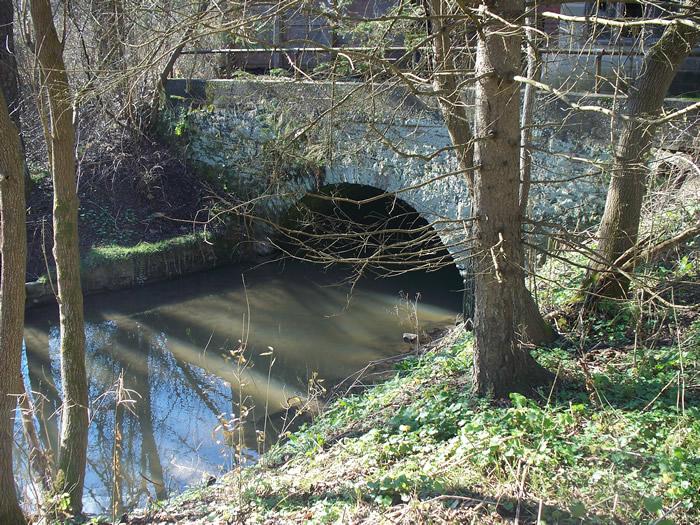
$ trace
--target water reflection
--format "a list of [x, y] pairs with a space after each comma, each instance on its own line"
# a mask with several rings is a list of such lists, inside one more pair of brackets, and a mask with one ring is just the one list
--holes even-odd
[[[310, 379], [315, 372], [331, 386], [373, 360], [399, 353], [406, 347], [401, 341], [402, 331], [415, 331], [410, 308], [398, 292], [413, 298], [420, 292], [418, 319], [424, 329], [453, 323], [460, 299], [458, 275], [453, 271], [409, 275], [404, 278], [359, 281], [349, 297], [349, 287], [338, 285], [343, 276], [308, 265], [289, 264], [285, 266], [269, 265], [250, 270], [229, 267], [139, 289], [91, 297], [86, 300], [86, 328], [91, 407], [90, 443], [85, 505], [88, 512], [116, 512], [151, 499], [163, 499], [172, 491], [231, 468], [236, 458], [236, 445], [242, 444], [246, 457], [254, 458], [261, 447], [261, 430], [266, 427], [268, 441], [275, 438], [283, 425], [282, 417], [291, 400], [305, 400]], [[28, 314], [25, 337], [27, 361], [25, 381], [34, 393], [42, 442], [48, 450], [56, 450], [60, 380], [58, 372], [58, 330], [55, 308], [34, 309]], [[233, 432], [243, 404], [249, 411], [242, 433]], [[243, 360], [235, 350], [244, 347]], [[264, 413], [279, 415], [265, 419]]]

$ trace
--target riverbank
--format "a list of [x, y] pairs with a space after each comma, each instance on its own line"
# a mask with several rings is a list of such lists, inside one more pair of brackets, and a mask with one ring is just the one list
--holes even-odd
[[[204, 181], [188, 167], [180, 150], [142, 138], [138, 140], [108, 135], [100, 138], [80, 160], [78, 194], [80, 205], [78, 221], [81, 255], [83, 259], [91, 257], [90, 252], [107, 247], [131, 248], [141, 244], [156, 245], [163, 241], [203, 232], [208, 210], [216, 193], [216, 188]], [[28, 249], [27, 282], [34, 281], [45, 275], [54, 265], [52, 251], [53, 240], [52, 209], [53, 192], [51, 178], [45, 165], [36, 161], [30, 162], [33, 185], [27, 200], [27, 245]], [[210, 225], [209, 230], [219, 225]]]
[[[121, 246], [117, 245], [93, 247], [83, 255], [81, 263], [81, 283], [84, 296], [100, 292], [122, 290], [183, 276], [192, 273], [213, 269], [221, 265], [248, 259], [253, 260], [254, 256], [252, 250], [247, 250], [241, 247], [240, 240], [235, 234], [230, 235], [208, 236], [202, 233], [184, 235], [156, 242], [142, 242], [134, 246]], [[56, 300], [55, 281], [52, 271], [33, 281], [26, 283], [27, 308], [45, 304]]]
[[678, 329], [679, 339], [648, 348], [595, 343], [580, 355], [577, 342], [562, 339], [557, 347], [535, 352], [538, 360], [557, 374], [557, 387], [532, 400], [514, 394], [505, 404], [478, 399], [469, 393], [473, 344], [470, 335], [457, 328], [431, 349], [411, 355], [397, 363], [391, 380], [360, 393], [351, 393], [334, 401], [322, 415], [268, 452], [256, 466], [234, 470], [217, 481], [191, 489], [171, 501], [154, 503], [150, 509], [123, 517], [126, 523], [409, 523], [559, 523], [620, 523], [691, 524], [700, 519], [700, 383], [700, 321], [693, 319]]

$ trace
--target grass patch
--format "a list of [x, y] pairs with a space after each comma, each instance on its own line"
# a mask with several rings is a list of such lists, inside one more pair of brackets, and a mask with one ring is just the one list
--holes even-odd
[[151, 256], [168, 252], [172, 250], [196, 245], [204, 239], [204, 234], [197, 233], [195, 234], [189, 234], [155, 242], [142, 242], [132, 246], [127, 246], [111, 245], [94, 247], [83, 257], [83, 265], [87, 268], [92, 268], [99, 265], [128, 260], [136, 258]]

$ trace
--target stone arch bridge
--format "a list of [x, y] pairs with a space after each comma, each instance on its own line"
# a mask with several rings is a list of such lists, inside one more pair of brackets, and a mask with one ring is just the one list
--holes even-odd
[[[373, 187], [404, 200], [434, 227], [460, 269], [464, 266], [465, 250], [459, 245], [471, 210], [464, 176], [458, 171], [449, 136], [433, 100], [392, 86], [347, 83], [324, 83], [283, 80], [196, 80], [172, 79], [166, 85], [166, 93], [170, 102], [167, 123], [186, 148], [188, 160], [200, 173], [217, 180], [240, 199], [253, 204], [253, 213], [273, 223], [285, 216], [289, 208], [308, 194], [329, 185], [356, 184]], [[538, 218], [556, 218], [558, 223], [588, 221], [602, 209], [606, 185], [601, 168], [610, 157], [610, 119], [599, 113], [575, 113], [558, 100], [539, 101], [534, 128], [532, 215]], [[611, 98], [597, 95], [596, 103], [611, 105]], [[262, 239], [270, 232], [263, 226], [256, 235]], [[467, 104], [471, 95], [467, 92], [464, 97]]]

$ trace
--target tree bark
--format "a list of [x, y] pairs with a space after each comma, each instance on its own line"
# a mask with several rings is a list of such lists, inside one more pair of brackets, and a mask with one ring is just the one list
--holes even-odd
[[20, 95], [16, 61], [14, 51], [14, 12], [12, 0], [0, 0], [0, 89], [4, 95], [6, 104], [11, 118], [19, 134], [23, 165], [24, 186], [25, 196], [32, 188], [32, 183], [29, 171], [26, 166], [24, 152], [24, 144], [22, 140], [20, 116]]
[[[447, 3], [442, 0], [427, 0], [430, 33], [433, 37], [434, 68], [435, 86], [439, 94], [438, 100], [445, 123], [458, 159], [459, 167], [466, 179], [473, 201], [475, 197], [474, 176], [474, 136], [471, 129], [471, 121], [468, 116], [466, 106], [457, 82], [458, 72], [453, 55], [454, 44], [450, 39], [447, 15], [450, 15]], [[520, 332], [522, 337], [533, 343], [542, 344], [551, 341], [555, 335], [553, 330], [543, 319], [532, 296], [527, 288], [524, 279], [518, 293], [519, 306], [516, 312]], [[526, 204], [527, 198], [528, 179], [523, 181], [521, 194], [525, 194], [522, 198]], [[474, 274], [474, 268], [469, 267], [462, 270]], [[465, 312], [465, 316], [470, 314], [474, 312]], [[468, 284], [465, 278], [465, 289]], [[536, 60], [532, 63], [536, 66]], [[530, 105], [534, 105], [534, 99]]]
[[435, 80], [435, 87], [438, 92], [438, 102], [452, 143], [456, 153], [460, 169], [466, 178], [471, 192], [473, 185], [473, 138], [471, 128], [471, 122], [467, 114], [466, 105], [458, 86], [456, 68], [453, 55], [453, 44], [450, 38], [446, 15], [450, 14], [448, 4], [443, 0], [427, 0], [430, 32], [433, 38], [433, 73]]
[[2, 91], [0, 91], [0, 255], [1, 259], [0, 282], [0, 523], [9, 525], [24, 524], [25, 520], [19, 506], [13, 472], [13, 446], [14, 416], [17, 404], [17, 396], [21, 390], [21, 360], [25, 299], [26, 249], [26, 209], [24, 191], [24, 164], [18, 130], [12, 120]]
[[[629, 92], [621, 131], [616, 145], [611, 177], [604, 212], [598, 232], [599, 243], [596, 270], [587, 279], [590, 301], [595, 302], [600, 298], [619, 299], [626, 298], [629, 290], [629, 279], [612, 266], [615, 260], [637, 243], [641, 214], [642, 203], [647, 191], [647, 159], [651, 149], [656, 127], [648, 121], [659, 115], [670, 85], [679, 66], [697, 43], [700, 36], [698, 29], [681, 24], [669, 25], [659, 40], [649, 51], [643, 61], [641, 72]], [[691, 0], [685, 4], [687, 8], [698, 8], [699, 0]]]
[[474, 326], [475, 337], [474, 370], [475, 389], [479, 394], [503, 397], [514, 391], [529, 392], [547, 378], [547, 374], [521, 346], [517, 335], [519, 311], [523, 304], [524, 276], [520, 265], [522, 260], [521, 222], [519, 202], [520, 178], [520, 90], [513, 77], [518, 74], [521, 64], [521, 38], [519, 32], [506, 25], [505, 20], [515, 24], [524, 12], [523, 0], [488, 0], [481, 5], [497, 16], [483, 19], [478, 41], [475, 73], [478, 79], [475, 94], [476, 103], [475, 134], [479, 139], [475, 147], [474, 207], [478, 263], [475, 281], [476, 300]]
[[[520, 129], [520, 178], [519, 205], [521, 218], [526, 217], [531, 183], [532, 157], [531, 150], [532, 144], [532, 130], [536, 97], [536, 91], [534, 85], [526, 84], [524, 91]], [[523, 278], [523, 283], [518, 310], [519, 314], [519, 329], [522, 339], [535, 344], [542, 344], [551, 342], [556, 336], [555, 332], [549, 324], [545, 322], [531, 293], [527, 288]], [[536, 10], [532, 9], [534, 13], [525, 18], [527, 43], [527, 77], [539, 81], [541, 70], [537, 53], [536, 33], [533, 28], [536, 24]], [[522, 268], [527, 268], [524, 251], [521, 250], [522, 257], [521, 262]]]
[[85, 362], [85, 340], [78, 240], [78, 201], [76, 189], [75, 133], [70, 89], [62, 53], [62, 45], [57, 36], [49, 0], [31, 0], [30, 6], [37, 47], [36, 52], [48, 95], [50, 122], [50, 136], [45, 138], [51, 143], [51, 168], [54, 188], [53, 209], [54, 244], [53, 251], [56, 265], [60, 327], [61, 376], [63, 391], [63, 407], [59, 448], [57, 481], [62, 485], [54, 488], [69, 494], [71, 512], [76, 515], [81, 514], [83, 487], [85, 474], [88, 430], [88, 393]]

